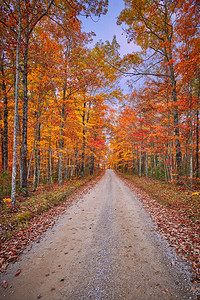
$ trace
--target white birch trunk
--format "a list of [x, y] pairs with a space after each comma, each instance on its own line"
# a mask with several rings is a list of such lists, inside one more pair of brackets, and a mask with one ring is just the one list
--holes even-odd
[[141, 177], [141, 145], [139, 148], [139, 177]]
[[19, 86], [19, 78], [20, 68], [19, 64], [20, 60], [20, 52], [21, 32], [21, 9], [20, 0], [18, 0], [18, 11], [19, 25], [19, 29], [17, 42], [16, 55], [16, 72], [15, 91], [15, 106], [14, 125], [14, 129], [13, 148], [13, 158], [12, 177], [11, 197], [11, 205], [13, 205], [14, 207], [16, 200], [16, 185], [17, 165], [17, 136], [18, 116], [18, 106]]
[[146, 165], [145, 163], [146, 169], [146, 177], [148, 177], [148, 152], [146, 150]]
[[59, 185], [62, 185], [62, 177], [63, 163], [63, 154], [61, 146], [60, 147], [59, 155], [58, 170], [58, 179]]

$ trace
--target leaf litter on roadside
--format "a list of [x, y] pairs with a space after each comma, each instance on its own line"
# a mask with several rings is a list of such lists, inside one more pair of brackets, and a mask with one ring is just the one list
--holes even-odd
[[[4, 240], [0, 240], [0, 270], [2, 273], [6, 271], [9, 263], [14, 263], [19, 259], [19, 255], [28, 247], [26, 246], [32, 247], [32, 242], [35, 241], [39, 242], [41, 237], [46, 231], [46, 230], [54, 225], [55, 221], [60, 215], [65, 213], [67, 209], [74, 204], [95, 185], [98, 180], [103, 176], [104, 172], [102, 173], [83, 185], [80, 189], [74, 191], [72, 197], [67, 199], [59, 204], [55, 207], [49, 209], [49, 210], [45, 211], [40, 215], [33, 218], [28, 222], [26, 227], [22, 228], [18, 231], [13, 233], [9, 239]], [[21, 269], [18, 275], [18, 272], [14, 275], [17, 276], [21, 273]]]
[[[193, 273], [192, 280], [195, 284], [199, 285], [200, 281], [200, 227], [198, 222], [192, 222], [186, 213], [171, 208], [167, 208], [149, 197], [146, 192], [143, 191], [142, 188], [135, 186], [133, 182], [120, 176], [120, 177], [129, 187], [136, 195], [142, 203], [144, 207], [150, 215], [158, 230], [163, 238], [167, 240], [170, 246], [172, 246], [180, 257], [190, 263]], [[176, 264], [173, 261], [172, 264]]]

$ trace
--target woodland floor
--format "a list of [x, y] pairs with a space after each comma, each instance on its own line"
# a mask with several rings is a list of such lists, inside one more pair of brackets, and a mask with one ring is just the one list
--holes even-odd
[[[44, 217], [55, 226], [50, 227], [41, 238], [41, 233], [45, 230], [39, 230], [40, 237], [36, 243], [30, 243], [17, 262], [8, 265], [7, 272], [1, 274], [1, 280], [4, 280], [4, 286], [0, 287], [0, 299], [18, 299], [22, 300], [41, 299], [143, 299], [182, 299], [199, 299], [198, 292], [198, 273], [190, 273], [191, 268], [176, 252], [176, 243], [174, 238], [174, 247], [170, 247], [166, 239], [170, 234], [158, 224], [169, 219], [170, 226], [166, 223], [165, 228], [171, 227], [172, 237], [178, 226], [185, 229], [185, 218], [181, 224], [177, 223], [178, 214], [171, 218], [170, 209], [163, 208], [145, 195], [130, 182], [126, 180], [126, 184], [112, 170], [107, 170], [105, 175], [98, 181], [93, 181], [84, 189], [72, 199], [73, 205], [63, 204], [58, 208], [58, 214], [64, 213], [55, 221], [55, 215], [45, 212], [40, 221], [36, 222], [36, 231]], [[182, 232], [182, 238], [190, 234], [191, 227]], [[148, 213], [143, 209], [149, 210], [153, 219], [158, 225], [152, 222]], [[27, 228], [22, 235], [26, 236]], [[157, 230], [158, 228], [161, 232], [161, 237]], [[159, 221], [159, 213], [162, 217]]]

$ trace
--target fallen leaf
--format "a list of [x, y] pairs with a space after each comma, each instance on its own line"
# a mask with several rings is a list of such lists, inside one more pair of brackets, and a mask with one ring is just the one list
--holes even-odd
[[8, 286], [8, 284], [6, 280], [3, 280], [2, 283], [2, 287], [6, 289]]
[[19, 276], [20, 272], [21, 274], [21, 269], [19, 269], [17, 273], [16, 272], [15, 277]]

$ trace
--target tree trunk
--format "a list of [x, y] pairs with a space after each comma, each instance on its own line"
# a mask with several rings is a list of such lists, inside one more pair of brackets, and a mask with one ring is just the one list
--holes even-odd
[[40, 128], [41, 124], [39, 123], [35, 133], [37, 138], [36, 146], [34, 152], [34, 168], [33, 185], [33, 189], [36, 190], [36, 189], [39, 185], [40, 181], [40, 150], [39, 146], [40, 140]]
[[59, 159], [58, 164], [59, 162], [58, 167], [58, 179], [59, 185], [62, 185], [62, 178], [63, 162], [63, 140], [60, 140], [59, 143]]
[[70, 163], [70, 159], [68, 154], [67, 152], [65, 167], [65, 180], [68, 181], [68, 179], [70, 171], [70, 166], [69, 168], [71, 161]]
[[3, 121], [4, 125], [3, 136], [3, 150], [2, 154], [3, 158], [3, 170], [6, 171], [8, 167], [8, 105], [6, 88], [4, 68], [4, 54], [2, 53], [0, 68], [1, 73], [2, 77], [2, 84], [1, 84], [4, 101], [4, 112]]
[[35, 192], [36, 188], [36, 184], [37, 172], [37, 149], [35, 149], [34, 154], [34, 167], [33, 182], [33, 189]]
[[61, 136], [59, 142], [59, 157], [58, 174], [58, 179], [59, 185], [62, 185], [63, 181], [63, 173], [62, 175], [63, 168], [63, 153], [64, 139], [64, 135], [63, 128], [64, 130], [65, 112], [65, 104], [66, 94], [67, 80], [65, 76], [65, 80], [64, 84], [63, 89], [62, 109], [60, 113], [61, 115], [60, 114], [61, 119], [60, 124], [60, 134]]
[[190, 185], [192, 189], [193, 183], [193, 147], [192, 130], [192, 113], [191, 104], [192, 106], [191, 99], [192, 95], [191, 94], [191, 88], [190, 86], [188, 91], [189, 93], [189, 129], [190, 127], [189, 131], [189, 135], [190, 149]]
[[164, 30], [164, 34], [166, 34], [166, 37], [169, 44], [169, 49], [165, 48], [168, 46], [164, 46], [164, 52], [163, 52], [168, 64], [171, 82], [172, 90], [172, 97], [174, 104], [174, 110], [173, 114], [174, 120], [174, 129], [175, 139], [176, 159], [176, 163], [178, 176], [178, 180], [182, 172], [182, 155], [180, 142], [179, 137], [179, 118], [177, 100], [176, 80], [174, 70], [173, 61], [172, 46], [173, 26], [167, 26], [168, 24], [168, 13], [167, 2], [168, 1], [164, 2], [164, 7], [165, 11], [164, 16], [165, 17], [164, 22], [165, 29]]
[[19, 163], [18, 161], [20, 172], [20, 188], [22, 185], [22, 166], [21, 168], [22, 164], [22, 148], [21, 133], [21, 129], [20, 122], [19, 113], [18, 115], [18, 136], [19, 146], [18, 144], [19, 150]]
[[22, 137], [22, 187], [25, 193], [27, 193], [28, 182], [27, 179], [27, 136], [28, 114], [28, 94], [27, 83], [28, 63], [29, 40], [33, 31], [34, 28], [37, 24], [49, 11], [54, 1], [55, 0], [52, 0], [48, 1], [48, 4], [46, 10], [40, 13], [39, 12], [37, 13], [35, 21], [31, 25], [30, 18], [30, 12], [31, 14], [30, 5], [30, 1], [26, 0], [25, 1], [28, 10], [26, 14], [24, 20], [25, 18], [26, 22], [23, 29], [24, 30], [25, 40], [24, 45], [23, 66], [23, 72], [22, 70], [23, 76], [23, 116]]
[[[62, 108], [61, 116], [60, 131], [61, 137], [59, 141], [59, 157], [58, 174], [58, 179], [59, 185], [62, 185], [63, 181], [63, 173], [62, 175], [63, 167], [63, 148], [64, 144], [63, 137], [64, 133], [63, 132], [64, 125], [65, 111], [65, 105], [63, 101]], [[64, 91], [63, 94], [64, 92], [63, 98], [65, 98], [65, 89]]]
[[158, 162], [158, 166], [159, 180], [161, 177], [161, 155], [159, 154], [157, 156]]
[[145, 152], [146, 156], [146, 161], [145, 165], [146, 173], [146, 177], [148, 177], [148, 152], [147, 151]]
[[153, 155], [151, 150], [151, 179], [153, 176]]
[[173, 181], [173, 171], [172, 156], [172, 143], [170, 139], [169, 146], [169, 159], [170, 173], [170, 180]]
[[39, 187], [40, 181], [40, 171], [41, 173], [40, 166], [41, 168], [40, 163], [40, 151], [41, 153], [40, 148], [41, 134], [40, 130], [41, 126], [40, 122], [38, 125], [38, 137], [39, 147], [37, 151], [37, 188]]
[[53, 169], [52, 165], [53, 167], [52, 158], [52, 151], [50, 148], [50, 154], [49, 152], [50, 158], [50, 182], [52, 185], [53, 181]]
[[70, 171], [70, 182], [72, 180], [75, 166], [73, 164], [73, 166]]
[[3, 131], [4, 130], [0, 129], [1, 137], [1, 145], [2, 159], [2, 169], [4, 169], [4, 157], [3, 144]]
[[[170, 138], [169, 142], [168, 143], [167, 147], [169, 150], [168, 161], [169, 159], [169, 167], [170, 181], [174, 180], [173, 179], [173, 172], [172, 157], [172, 146], [171, 135], [170, 124], [171, 126], [170, 121], [170, 111], [168, 111], [168, 134]], [[169, 99], [167, 97], [167, 104], [169, 103]]]
[[198, 93], [197, 99], [198, 103], [197, 103], [196, 120], [196, 177], [199, 178], [199, 106], [200, 90], [200, 76], [199, 76]]
[[138, 174], [140, 178], [141, 176], [142, 171], [141, 173], [142, 169], [141, 155], [141, 144], [139, 147], [139, 171]]
[[135, 167], [135, 163], [134, 154], [133, 145], [132, 148], [132, 172], [134, 175]]
[[20, 64], [19, 66], [20, 60], [20, 53], [21, 33], [21, 5], [20, 0], [18, 0], [18, 9], [19, 29], [17, 42], [16, 55], [16, 71], [15, 90], [15, 105], [14, 124], [14, 129], [13, 148], [13, 160], [12, 175], [12, 179], [11, 198], [11, 205], [15, 206], [16, 198], [16, 184], [17, 164], [17, 135], [18, 115], [18, 106], [19, 86], [19, 80]]
[[49, 137], [49, 147], [47, 153], [47, 182], [51, 181], [50, 180], [50, 158], [51, 144], [51, 140]]
[[[167, 164], [168, 152], [166, 152], [166, 154], [164, 156], [164, 167], [165, 181], [168, 182], [168, 168]], [[166, 145], [166, 150], [168, 147], [168, 145]]]
[[27, 37], [26, 39], [25, 48], [24, 52], [23, 61], [23, 115], [22, 134], [22, 161], [21, 159], [22, 165], [22, 186], [21, 186], [25, 194], [27, 193], [27, 135], [28, 115], [28, 101], [27, 78], [27, 74], [28, 70], [27, 66], [28, 62], [28, 45], [29, 41]]
[[199, 178], [199, 111], [197, 107], [196, 118], [196, 177]]
[[90, 168], [90, 175], [93, 175], [94, 171], [94, 156], [93, 153], [91, 157]]
[[86, 123], [85, 125], [85, 116], [86, 102], [84, 102], [84, 106], [83, 107], [84, 109], [82, 117], [82, 124], [83, 128], [82, 132], [83, 136], [82, 152], [81, 159], [81, 178], [85, 177], [84, 176], [85, 162], [85, 148], [86, 140], [85, 133], [86, 135], [85, 127]]
[[38, 128], [36, 127], [39, 125], [36, 124], [35, 132], [34, 135], [34, 139], [33, 144], [32, 151], [29, 163], [28, 169], [27, 180], [29, 179], [30, 172], [31, 168], [31, 164], [32, 162], [33, 156], [35, 149], [36, 140], [37, 136], [37, 132]]
[[[174, 74], [173, 66], [171, 64], [170, 67], [170, 72], [172, 85], [173, 91], [172, 90], [173, 101], [175, 105], [174, 108], [174, 127], [175, 141], [176, 157], [176, 161], [177, 171], [178, 175], [181, 175], [182, 171], [182, 155], [180, 142], [179, 137], [179, 119], [177, 103], [177, 97], [176, 86], [176, 82]], [[172, 57], [171, 58], [172, 60]]]

